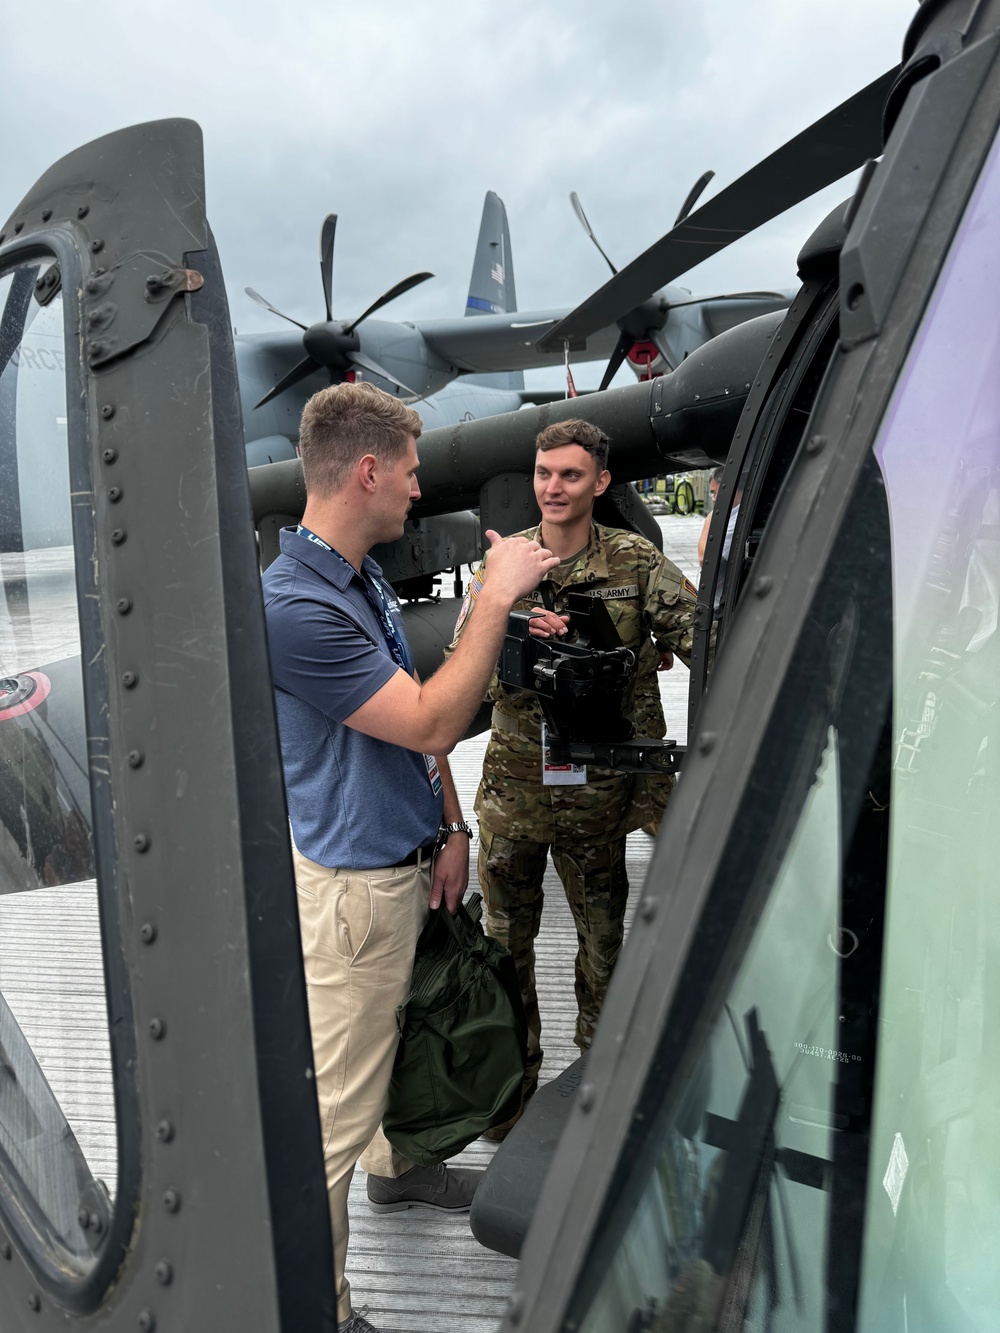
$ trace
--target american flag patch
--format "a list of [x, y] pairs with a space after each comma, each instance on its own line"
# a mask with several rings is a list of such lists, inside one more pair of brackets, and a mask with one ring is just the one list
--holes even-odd
[[484, 582], [484, 566], [481, 564], [474, 573], [462, 603], [455, 629], [456, 633], [460, 630], [472, 607], [482, 590]]
[[697, 589], [693, 583], [686, 577], [683, 579], [683, 586], [684, 590], [697, 599]]

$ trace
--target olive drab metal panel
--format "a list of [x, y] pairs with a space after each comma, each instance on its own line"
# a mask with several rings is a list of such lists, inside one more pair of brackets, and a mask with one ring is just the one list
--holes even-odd
[[334, 1330], [331, 1246], [295, 902], [229, 321], [221, 271], [205, 214], [201, 135], [193, 121], [163, 120], [113, 133], [61, 159], [38, 181], [0, 233], [0, 783], [0, 1327], [22, 1329]]

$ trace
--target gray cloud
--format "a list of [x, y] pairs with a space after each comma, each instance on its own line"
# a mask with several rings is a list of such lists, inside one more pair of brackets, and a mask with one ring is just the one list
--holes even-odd
[[[570, 6], [552, 1], [384, 0], [376, 6], [310, 0], [290, 11], [266, 0], [173, 0], [167, 21], [160, 3], [112, 0], [85, 7], [57, 0], [42, 31], [30, 7], [12, 6], [5, 15], [5, 149], [0, 175], [6, 213], [50, 162], [80, 143], [126, 124], [163, 116], [190, 115], [204, 129], [208, 206], [226, 273], [234, 322], [242, 332], [278, 326], [242, 294], [249, 283], [290, 315], [308, 322], [322, 315], [317, 238], [324, 213], [339, 212], [334, 309], [351, 316], [399, 278], [428, 267], [438, 276], [385, 312], [401, 319], [456, 314], [463, 309], [483, 194], [493, 188], [505, 199], [511, 224], [519, 300], [523, 308], [574, 304], [606, 279], [607, 271], [568, 207], [567, 193], [577, 189], [606, 251], [622, 265], [666, 231], [692, 181], [710, 166], [718, 189], [897, 60], [914, 0], [789, 0], [670, 2], [628, 8], [581, 0]], [[794, 284], [794, 256], [811, 228], [850, 187], [849, 181], [791, 212], [683, 279], [696, 292]], [[596, 384], [601, 368], [577, 377]]]

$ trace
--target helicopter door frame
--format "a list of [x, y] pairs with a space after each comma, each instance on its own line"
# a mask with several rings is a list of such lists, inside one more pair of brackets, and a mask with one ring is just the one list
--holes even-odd
[[192, 121], [168, 120], [131, 127], [85, 145], [48, 169], [0, 232], [0, 274], [43, 252], [58, 261], [49, 287], [62, 289], [67, 370], [67, 420], [95, 846], [118, 1130], [118, 1187], [100, 1257], [84, 1282], [61, 1281], [45, 1271], [25, 1231], [1, 1208], [7, 1182], [0, 1175], [0, 1323], [4, 1328], [63, 1329], [71, 1311], [79, 1326], [107, 1329], [333, 1330], [336, 1326], [331, 1240], [292, 869], [228, 309], [219, 261], [205, 215], [201, 131]]

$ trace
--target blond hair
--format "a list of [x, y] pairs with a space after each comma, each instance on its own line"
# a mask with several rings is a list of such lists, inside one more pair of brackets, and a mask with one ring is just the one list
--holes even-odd
[[328, 495], [342, 489], [356, 464], [368, 453], [384, 465], [391, 467], [404, 455], [409, 437], [418, 438], [422, 430], [421, 418], [415, 411], [373, 385], [364, 382], [335, 384], [314, 394], [307, 403], [302, 415], [298, 445], [307, 492], [312, 495]]

